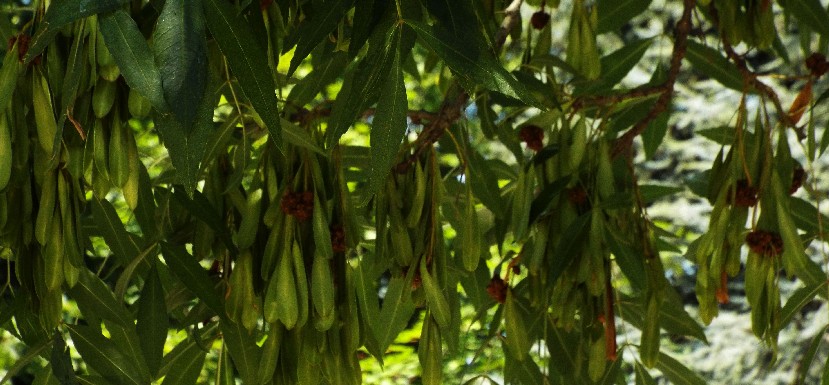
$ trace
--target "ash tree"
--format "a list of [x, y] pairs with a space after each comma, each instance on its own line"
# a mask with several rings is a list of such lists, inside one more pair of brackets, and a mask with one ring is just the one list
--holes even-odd
[[[19, 3], [4, 0], [0, 31], [7, 44], [0, 69], [0, 248], [5, 274], [0, 303], [0, 326], [25, 350], [3, 379], [28, 371], [41, 384], [362, 384], [361, 359], [388, 360], [402, 333], [415, 333], [418, 381], [424, 383], [573, 384], [655, 383], [656, 375], [678, 384], [704, 384], [702, 377], [659, 348], [668, 334], [706, 341], [705, 327], [728, 300], [728, 281], [743, 275], [754, 335], [776, 353], [778, 334], [808, 302], [827, 298], [827, 273], [806, 252], [808, 246], [825, 247], [827, 218], [816, 209], [825, 193], [814, 173], [829, 143], [826, 133], [829, 14], [820, 0], [629, 0], [452, 0], [148, 0], [37, 0]], [[738, 95], [728, 118], [704, 131], [718, 151], [708, 169], [694, 181], [667, 186], [647, 182], [638, 167], [660, 150], [684, 87], [705, 81]], [[709, 227], [679, 250], [677, 235], [659, 226], [648, 216], [648, 204], [678, 193], [694, 195], [711, 204]], [[698, 315], [690, 316], [666, 276], [665, 257], [679, 253], [695, 265]], [[783, 302], [778, 284], [796, 279], [798, 288]], [[617, 330], [639, 330], [622, 339]]]

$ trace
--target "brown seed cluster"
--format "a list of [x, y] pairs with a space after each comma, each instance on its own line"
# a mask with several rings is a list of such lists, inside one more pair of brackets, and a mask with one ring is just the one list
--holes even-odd
[[530, 21], [532, 27], [538, 30], [543, 29], [548, 23], [550, 19], [550, 14], [542, 10], [541, 10], [532, 14]]
[[751, 207], [755, 206], [758, 202], [757, 189], [750, 185], [746, 179], [742, 179], [737, 182], [735, 196], [734, 201], [734, 205], [738, 207]]
[[824, 55], [819, 53], [812, 53], [805, 61], [806, 66], [814, 77], [820, 77], [829, 71], [829, 63]]
[[296, 192], [286, 191], [281, 200], [281, 208], [284, 214], [296, 216], [295, 217], [301, 222], [308, 220], [311, 216], [313, 212], [314, 200], [313, 192], [309, 191], [301, 192]]
[[[11, 50], [14, 46], [16, 42], [17, 44], [18, 58], [20, 62], [23, 62], [28, 51], [31, 38], [30, 36], [24, 33], [20, 33], [22, 34], [11, 36], [8, 41], [8, 46], [7, 50]], [[39, 55], [31, 62], [34, 64], [40, 64], [41, 56]]]
[[782, 254], [783, 248], [783, 243], [782, 239], [778, 233], [761, 230], [755, 230], [746, 235], [746, 242], [752, 252], [766, 256], [776, 256]]
[[507, 291], [508, 287], [504, 280], [497, 275], [494, 275], [487, 286], [486, 290], [488, 294], [491, 298], [499, 303], [504, 303], [506, 299]]
[[793, 170], [793, 175], [791, 184], [789, 192], [790, 195], [793, 194], [802, 186], [806, 179], [806, 172], [802, 167], [798, 166]]
[[527, 144], [527, 147], [536, 152], [540, 151], [543, 147], [543, 143], [544, 133], [542, 128], [538, 126], [534, 125], [528, 125], [521, 128], [519, 136], [521, 140]]
[[340, 224], [334, 224], [330, 230], [331, 236], [332, 248], [335, 253], [344, 253], [347, 249], [345, 241], [345, 234], [343, 226]]

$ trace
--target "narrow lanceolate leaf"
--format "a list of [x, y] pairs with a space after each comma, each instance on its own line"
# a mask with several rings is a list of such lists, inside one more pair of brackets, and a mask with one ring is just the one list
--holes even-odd
[[98, 229], [117, 260], [124, 264], [128, 263], [140, 254], [140, 248], [136, 242], [137, 237], [127, 232], [115, 209], [109, 201], [105, 200], [92, 199], [91, 203], [93, 218]]
[[113, 344], [118, 347], [125, 356], [134, 363], [142, 378], [148, 378], [152, 377], [147, 366], [142, 353], [138, 336], [135, 329], [134, 325], [123, 326], [107, 323], [106, 326], [110, 335], [109, 337]]
[[626, 44], [621, 48], [605, 56], [600, 59], [601, 64], [602, 74], [598, 81], [599, 85], [587, 87], [589, 91], [602, 87], [611, 88], [618, 84], [639, 62], [652, 43], [652, 39], [645, 39], [632, 43]]
[[620, 28], [632, 18], [640, 14], [646, 10], [650, 4], [652, 0], [597, 0], [598, 12], [598, 21], [597, 32], [602, 33], [614, 31]]
[[380, 312], [379, 321], [375, 325], [375, 332], [379, 345], [379, 351], [384, 352], [397, 336], [406, 326], [415, 309], [406, 279], [399, 277], [395, 277], [390, 280], [382, 308]]
[[211, 309], [220, 316], [225, 315], [222, 303], [207, 273], [201, 266], [196, 259], [185, 250], [183, 246], [175, 245], [164, 242], [161, 244], [162, 254], [167, 265], [176, 277], [180, 279], [185, 285], [189, 289]]
[[174, 360], [170, 363], [170, 369], [161, 385], [191, 385], [196, 383], [204, 363], [207, 351], [201, 348], [200, 344], [188, 344], [186, 350], [180, 354], [176, 356]]
[[668, 355], [660, 352], [655, 367], [661, 371], [670, 382], [670, 383], [678, 385], [704, 385], [707, 383], [699, 375]]
[[792, 319], [796, 313], [800, 311], [804, 306], [810, 302], [820, 293], [825, 293], [827, 284], [825, 280], [819, 284], [813, 284], [802, 287], [796, 290], [789, 298], [781, 311], [781, 319], [780, 324], [781, 328], [785, 327]]
[[119, 10], [103, 15], [99, 19], [99, 28], [107, 47], [130, 88], [134, 89], [147, 99], [157, 111], [164, 112], [168, 110], [167, 104], [165, 103], [160, 74], [148, 45], [135, 22], [125, 10]]
[[129, 0], [99, 0], [95, 1], [61, 0], [52, 0], [43, 20], [39, 25], [26, 56], [25, 62], [28, 63], [45, 50], [48, 45], [52, 42], [61, 28], [77, 20], [100, 13], [112, 11], [129, 2]]
[[51, 372], [61, 385], [74, 385], [78, 384], [76, 379], [69, 352], [69, 351], [61, 333], [55, 333], [53, 340], [52, 351], [50, 355]]
[[692, 40], [689, 40], [687, 49], [686, 58], [700, 73], [709, 76], [729, 88], [739, 91], [743, 91], [743, 79], [737, 67], [730, 62], [718, 51], [712, 48], [703, 45]]
[[813, 30], [821, 34], [825, 38], [829, 38], [829, 13], [821, 4], [821, 0], [787, 0], [778, 2], [783, 6], [786, 11], [794, 15], [798, 20], [802, 22]]
[[198, 1], [188, 0], [167, 0], [159, 16], [153, 35], [153, 49], [160, 71], [165, 98], [176, 118], [186, 126], [190, 125], [194, 120], [206, 86], [207, 66], [205, 28], [203, 11]]
[[372, 160], [369, 187], [369, 193], [365, 197], [364, 203], [373, 196], [376, 192], [385, 182], [407, 128], [407, 102], [401, 58], [400, 47], [401, 34], [399, 30], [393, 35], [393, 46], [394, 54], [390, 71], [385, 82], [381, 84], [380, 96], [377, 105], [370, 136]]
[[309, 132], [301, 127], [285, 119], [280, 119], [282, 129], [282, 133], [285, 141], [296, 146], [308, 149], [326, 157], [327, 153], [324, 152], [314, 140]]
[[186, 126], [171, 114], [160, 114], [156, 116], [155, 123], [165, 146], [168, 150], [172, 163], [176, 170], [177, 181], [183, 185], [188, 195], [193, 195], [199, 177], [200, 165], [209, 138], [213, 129], [212, 112], [215, 101], [210, 93], [206, 93], [202, 99], [194, 123]]
[[411, 20], [406, 20], [406, 24], [410, 26], [416, 31], [418, 36], [427, 47], [432, 50], [453, 70], [454, 74], [466, 83], [480, 85], [490, 90], [501, 92], [505, 95], [519, 100], [529, 105], [539, 108], [545, 109], [532, 95], [527, 88], [504, 69], [495, 57], [486, 52], [475, 52], [474, 48], [463, 42], [459, 41], [440, 29], [433, 28], [423, 23]]
[[2, 68], [0, 68], [0, 108], [5, 109], [5, 106], [8, 106], [17, 83], [17, 80], [20, 75], [22, 66], [19, 63], [16, 45], [7, 51], [3, 60]]
[[78, 352], [84, 360], [85, 364], [111, 382], [119, 384], [136, 385], [143, 385], [150, 383], [150, 378], [142, 376], [134, 361], [122, 353], [121, 349], [90, 326], [76, 325], [66, 325], [71, 337]]
[[138, 300], [138, 308], [136, 328], [140, 341], [142, 352], [151, 373], [156, 373], [160, 367], [165, 343], [169, 326], [169, 322], [165, 302], [165, 296], [157, 270], [154, 265], [149, 272], [140, 296]]
[[240, 323], [235, 323], [231, 321], [221, 321], [221, 329], [225, 344], [236, 367], [240, 374], [244, 384], [255, 384], [258, 377], [257, 371], [261, 355], [260, 349], [257, 345], [253, 335], [249, 333]]
[[302, 22], [297, 31], [299, 38], [290, 65], [287, 75], [291, 76], [299, 65], [321, 41], [325, 40], [334, 29], [350, 7], [352, 1], [348, 0], [330, 0], [323, 2], [318, 2], [312, 3], [312, 9], [309, 17]]
[[311, 73], [299, 80], [291, 90], [286, 100], [296, 106], [303, 106], [311, 102], [318, 93], [322, 91], [324, 87], [337, 79], [343, 72], [349, 61], [346, 52], [336, 52], [331, 55], [329, 59], [314, 68]]
[[82, 312], [91, 312], [95, 316], [115, 323], [122, 326], [133, 325], [133, 318], [127, 310], [116, 298], [108, 286], [99, 278], [87, 269], [80, 269], [79, 279], [76, 285], [69, 290], [69, 295], [76, 300]]
[[242, 90], [267, 127], [271, 138], [280, 150], [282, 149], [281, 133], [277, 100], [275, 93], [275, 84], [263, 49], [256, 44], [258, 40], [253, 34], [247, 22], [229, 2], [222, 0], [203, 0], [203, 4], [205, 17], [208, 27], [237, 79]]

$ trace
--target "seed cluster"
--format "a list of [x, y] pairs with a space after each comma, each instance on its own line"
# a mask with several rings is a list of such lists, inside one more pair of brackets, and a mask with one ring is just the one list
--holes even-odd
[[550, 14], [542, 10], [541, 10], [532, 14], [530, 22], [533, 27], [538, 30], [543, 29], [548, 23], [551, 17]]
[[789, 194], [793, 194], [802, 186], [806, 179], [806, 173], [803, 168], [798, 166], [793, 171], [792, 183], [790, 187]]
[[486, 290], [489, 296], [496, 301], [503, 304], [505, 302], [507, 293], [507, 285], [504, 280], [497, 275], [494, 275], [487, 286]]
[[543, 147], [543, 143], [544, 133], [542, 128], [538, 126], [534, 125], [528, 125], [521, 128], [519, 135], [522, 141], [526, 143], [527, 147], [536, 152], [540, 151]]
[[314, 200], [313, 192], [309, 191], [301, 192], [296, 192], [286, 191], [281, 200], [281, 206], [282, 212], [288, 215], [292, 215], [297, 218], [300, 222], [304, 222], [310, 218], [313, 212]]
[[819, 53], [814, 53], [805, 60], [806, 67], [810, 70], [812, 75], [816, 77], [820, 77], [829, 71], [829, 63], [824, 55]]
[[340, 224], [334, 224], [330, 229], [332, 245], [332, 248], [335, 253], [344, 253], [347, 249], [345, 241], [345, 234], [343, 226]]
[[737, 183], [734, 201], [734, 205], [738, 207], [753, 207], [758, 203], [757, 190], [756, 188], [750, 185], [746, 179], [740, 179]]
[[[11, 50], [17, 42], [18, 57], [19, 61], [23, 62], [28, 51], [31, 38], [28, 34], [23, 33], [10, 37], [8, 41], [8, 46], [7, 50]], [[31, 62], [34, 64], [39, 64], [41, 59], [40, 54]]]
[[782, 239], [778, 233], [761, 230], [755, 230], [746, 235], [746, 242], [752, 252], [766, 256], [776, 256], [782, 254], [783, 248], [783, 243]]

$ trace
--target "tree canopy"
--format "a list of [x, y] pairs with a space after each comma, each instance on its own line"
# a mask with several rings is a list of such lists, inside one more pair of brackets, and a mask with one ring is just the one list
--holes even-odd
[[[34, 0], [1, 2], [0, 34], [8, 42], [0, 69], [0, 250], [5, 280], [0, 296], [0, 326], [28, 349], [3, 379], [30, 370], [40, 384], [237, 384], [362, 384], [361, 360], [370, 355], [382, 364], [411, 329], [422, 383], [594, 384], [653, 383], [658, 375], [676, 384], [704, 384], [704, 379], [660, 348], [668, 334], [706, 341], [705, 328], [729, 300], [728, 281], [743, 280], [755, 336], [777, 354], [778, 334], [810, 300], [828, 298], [827, 273], [806, 250], [825, 248], [827, 217], [817, 209], [826, 192], [815, 172], [827, 147], [829, 12], [821, 0], [525, 0]], [[729, 120], [693, 128], [718, 148], [707, 171], [671, 185], [650, 183], [638, 168], [661, 150], [684, 88], [705, 82], [737, 94]], [[687, 243], [648, 216], [648, 205], [676, 194], [688, 194], [711, 204], [709, 225]], [[694, 265], [698, 314], [690, 315], [666, 274], [665, 256], [680, 254]], [[785, 299], [780, 294], [780, 280], [797, 280], [799, 287]], [[503, 362], [492, 369], [482, 351], [497, 348]], [[619, 324], [639, 331], [633, 339], [618, 337]], [[454, 358], [463, 362], [464, 370], [444, 364]]]

